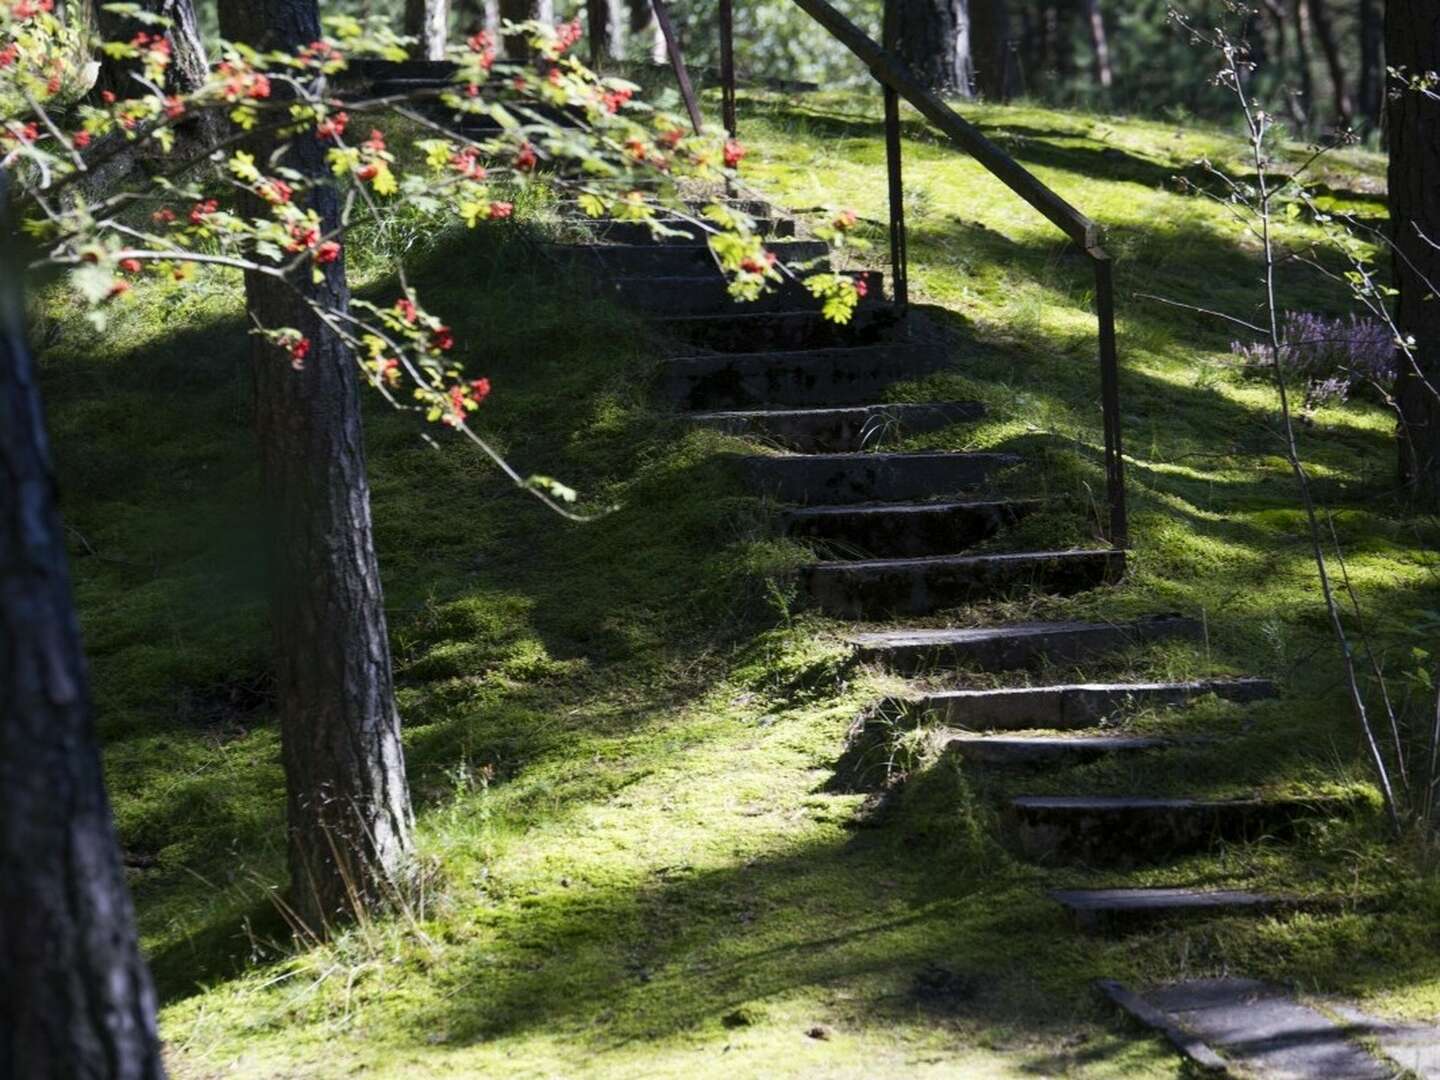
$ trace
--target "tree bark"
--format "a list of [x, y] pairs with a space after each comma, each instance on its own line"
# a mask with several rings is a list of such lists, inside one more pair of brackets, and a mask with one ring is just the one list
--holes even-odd
[[589, 35], [590, 57], [592, 65], [598, 64], [602, 58], [623, 59], [625, 54], [625, 19], [619, 0], [585, 0]]
[[653, 9], [650, 0], [629, 0], [629, 28], [632, 36], [646, 35], [650, 37], [649, 58], [652, 63], [668, 64], [668, 50]]
[[[501, 19], [514, 22], [535, 21], [548, 23], [554, 21], [554, 13], [553, 0], [499, 0], [499, 14]], [[504, 42], [504, 52], [507, 57], [518, 60], [528, 59], [531, 51], [527, 39], [524, 35], [506, 35]]]
[[1315, 116], [1314, 85], [1311, 61], [1310, 39], [1311, 35], [1309, 8], [1305, 0], [1293, 0], [1292, 8], [1295, 19], [1295, 32], [1300, 101], [1297, 111], [1301, 119], [1301, 123], [1307, 125]]
[[1331, 81], [1333, 106], [1335, 111], [1335, 122], [1337, 127], [1348, 128], [1354, 120], [1354, 106], [1348, 90], [1348, 82], [1343, 61], [1325, 0], [1306, 0], [1316, 35], [1319, 41]]
[[937, 92], [967, 98], [973, 97], [975, 77], [971, 37], [970, 0], [890, 0], [897, 4], [898, 52], [916, 77], [928, 88]]
[[1008, 0], [970, 0], [971, 26], [971, 40], [975, 87], [980, 94], [990, 100], [1005, 100], [1007, 96], [1007, 53], [1010, 35]]
[[[123, 15], [105, 10], [106, 0], [93, 0], [93, 24], [103, 41], [128, 41], [141, 31], [153, 34], [161, 31], [171, 44], [171, 63], [166, 74], [166, 90], [171, 93], [191, 92], [203, 84], [207, 75], [208, 61], [197, 23], [193, 0], [139, 0], [139, 5], [144, 11], [169, 18], [172, 26], [163, 30]], [[139, 63], [102, 56], [95, 92], [108, 90], [121, 98], [135, 97], [147, 91], [132, 77], [142, 69]]]
[[449, 25], [449, 0], [406, 0], [405, 11], [405, 34], [417, 39], [416, 51], [420, 59], [436, 61], [445, 59]]
[[1358, 15], [1360, 42], [1359, 66], [1357, 90], [1357, 106], [1359, 113], [1372, 128], [1378, 126], [1381, 114], [1384, 79], [1384, 69], [1381, 57], [1381, 22], [1376, 9], [1375, 0], [1359, 0]]
[[1111, 63], [1107, 32], [1100, 0], [1083, 0], [1086, 20], [1092, 47], [1095, 79], [1098, 86], [1103, 90], [1110, 90], [1113, 85], [1113, 71]]
[[[150, 976], [139, 952], [134, 918], [96, 746], [88, 681], [70, 582], [35, 366], [25, 338], [20, 265], [9, 228], [0, 219], [0, 1076], [29, 1080], [56, 1078], [147, 1080], [163, 1076]], [[0, 211], [6, 180], [0, 173]]]
[[[1440, 284], [1440, 252], [1430, 243], [1440, 239], [1440, 102], [1397, 84], [1388, 100], [1387, 121], [1389, 144], [1389, 204], [1395, 250], [1394, 271], [1399, 293], [1396, 315], [1400, 330], [1415, 338], [1418, 371], [1402, 363], [1395, 394], [1399, 410], [1400, 475], [1421, 507], [1433, 511], [1440, 508], [1440, 398], [1440, 299], [1433, 297], [1431, 285]], [[1412, 75], [1440, 69], [1440, 8], [1431, 0], [1387, 0], [1385, 22], [1385, 45], [1388, 64]]]
[[[263, 275], [246, 275], [247, 311], [264, 327], [297, 327], [313, 344], [302, 368], [295, 370], [282, 352], [257, 336], [252, 351], [261, 475], [270, 527], [271, 601], [282, 753], [287, 785], [288, 841], [293, 907], [311, 930], [323, 935], [334, 922], [387, 899], [410, 852], [412, 817], [393, 691], [390, 650], [373, 537], [355, 360], [346, 345], [318, 319], [300, 292], [328, 308], [342, 309], [349, 303], [343, 257], [329, 266], [322, 284], [312, 285], [307, 270], [291, 285]], [[228, 38], [263, 48], [294, 48], [315, 39], [319, 30], [316, 0], [223, 0], [220, 27]], [[318, 140], [304, 134], [291, 140], [281, 162], [307, 176], [322, 177], [327, 170]], [[323, 185], [309, 196], [327, 235], [339, 226], [338, 197]]]

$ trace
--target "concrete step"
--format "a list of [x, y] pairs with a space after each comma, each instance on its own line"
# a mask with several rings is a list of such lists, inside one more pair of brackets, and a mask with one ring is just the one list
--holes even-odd
[[1276, 696], [1275, 684], [1264, 678], [1163, 683], [1090, 683], [984, 690], [955, 690], [934, 693], [901, 705], [907, 713], [976, 730], [1073, 729], [1092, 727], [1108, 719], [1144, 707], [1172, 707], [1211, 694], [1230, 701], [1248, 702]]
[[[720, 273], [708, 243], [687, 243], [659, 244], [651, 242], [632, 244], [551, 245], [549, 249], [554, 256], [576, 260], [602, 274], [619, 277], [656, 276], [716, 275]], [[793, 241], [772, 244], [767, 248], [783, 263], [789, 265], [825, 258], [829, 250], [823, 242]]]
[[[676, 235], [656, 236], [647, 222], [626, 219], [592, 218], [576, 215], [570, 219], [573, 223], [582, 225], [598, 240], [608, 243], [630, 245], [692, 245], [705, 240], [707, 233], [702, 227], [681, 218], [662, 217], [663, 224]], [[755, 235], [778, 240], [795, 237], [796, 230], [795, 221], [785, 218], [757, 217], [754, 221]]]
[[689, 417], [691, 423], [736, 435], [756, 438], [795, 452], [855, 452], [895, 442], [917, 434], [939, 430], [952, 425], [983, 418], [986, 406], [978, 402], [870, 405], [824, 408], [696, 412]]
[[734, 353], [681, 357], [665, 362], [656, 383], [659, 395], [680, 409], [712, 411], [770, 406], [841, 405], [872, 402], [892, 384], [943, 369], [950, 363], [950, 351], [943, 346], [900, 343], [856, 347]]
[[964, 732], [944, 732], [936, 735], [935, 740], [944, 751], [958, 754], [964, 763], [991, 766], [1067, 766], [1087, 763], [1108, 756], [1165, 749], [1176, 745], [1175, 740], [1146, 737], [1097, 735], [1036, 735], [1030, 736], [980, 735]]
[[859, 557], [884, 552], [903, 557], [923, 557], [959, 551], [998, 534], [1040, 505], [1040, 500], [963, 500], [939, 502], [806, 507], [787, 511], [782, 518], [782, 526], [788, 535], [825, 544], [829, 552], [840, 558], [849, 553]]
[[750, 487], [783, 503], [828, 505], [888, 500], [900, 501], [951, 495], [981, 485], [997, 470], [1017, 464], [1020, 459], [1014, 455], [993, 453], [876, 453], [865, 453], [780, 456], [736, 456]]
[[[858, 347], [882, 343], [899, 344], [901, 321], [892, 304], [880, 303], [859, 308], [848, 323], [838, 324], [824, 318], [810, 300], [805, 306], [782, 312], [750, 313], [741, 310], [719, 315], [681, 315], [655, 317], [651, 323], [662, 332], [700, 348], [729, 353], [750, 353]], [[737, 403], [734, 407], [747, 407], [747, 403]], [[820, 404], [846, 404], [842, 401]]]
[[831, 616], [846, 618], [877, 618], [901, 614], [920, 615], [1021, 590], [1066, 596], [1120, 580], [1125, 570], [1125, 552], [1109, 549], [986, 554], [976, 556], [958, 555], [818, 563], [800, 569], [801, 586], [812, 604]]
[[[646, 276], [613, 278], [608, 284], [618, 302], [639, 312], [660, 315], [740, 313], [771, 313], [810, 306], [818, 313], [822, 306], [801, 282], [789, 279], [774, 285], [757, 299], [741, 301], [730, 296], [728, 281], [718, 271], [707, 275], [658, 277]], [[883, 275], [877, 271], [862, 271], [854, 274], [867, 282], [867, 299], [860, 302], [862, 306], [883, 298]]]
[[861, 661], [883, 664], [897, 671], [912, 672], [956, 665], [970, 666], [992, 671], [1016, 670], [1045, 662], [1067, 664], [1144, 643], [1174, 638], [1199, 639], [1202, 629], [1197, 621], [1169, 613], [1122, 624], [1070, 622], [1042, 622], [960, 629], [917, 629], [855, 634], [849, 639]]
[[1089, 931], [1125, 930], [1139, 928], [1179, 916], [1188, 920], [1205, 916], [1244, 915], [1262, 914], [1288, 905], [1289, 901], [1281, 897], [1245, 891], [1180, 888], [1121, 888], [1115, 889], [1052, 890], [1047, 895], [1063, 907], [1077, 927]]
[[1218, 844], [1256, 841], [1263, 837], [1290, 838], [1299, 819], [1338, 812], [1346, 803], [1335, 799], [1243, 799], [1219, 801], [1177, 798], [1077, 796], [1023, 796], [1011, 800], [1010, 813], [1021, 849], [1031, 859], [1074, 860], [1090, 863], [1128, 863], [1154, 861], [1215, 848]]

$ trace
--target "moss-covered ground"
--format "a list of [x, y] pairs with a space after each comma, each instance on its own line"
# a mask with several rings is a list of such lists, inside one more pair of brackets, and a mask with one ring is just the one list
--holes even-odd
[[[641, 327], [538, 259], [519, 229], [432, 235], [423, 222], [397, 222], [351, 246], [359, 280], [381, 283], [388, 260], [404, 256], [493, 391], [485, 426], [524, 471], [556, 475], [613, 512], [590, 525], [567, 524], [511, 488], [459, 441], [421, 442], [415, 419], [372, 407], [368, 420], [374, 505], [427, 883], [401, 911], [311, 948], [292, 943], [270, 895], [283, 882], [282, 787], [267, 681], [267, 626], [242, 323], [235, 282], [146, 294], [97, 339], [56, 294], [43, 305], [44, 375], [113, 798], [125, 848], [147, 866], [131, 878], [178, 1076], [1168, 1076], [1178, 1068], [1163, 1045], [1118, 1023], [1089, 990], [1096, 976], [1142, 981], [1227, 970], [1357, 996], [1379, 1011], [1425, 1016], [1440, 1010], [1440, 896], [1423, 847], [1386, 839], [1322, 619], [1292, 483], [1275, 439], [1275, 394], [1231, 364], [1223, 327], [1133, 295], [1142, 291], [1249, 316], [1257, 305], [1257, 249], [1223, 208], [1181, 192], [1171, 179], [1205, 155], [1243, 175], [1239, 144], [1221, 131], [1013, 106], [972, 110], [984, 130], [1107, 230], [1117, 262], [1134, 557], [1124, 586], [1062, 601], [1019, 597], [948, 615], [949, 621], [1050, 616], [1115, 618], [1173, 609], [1205, 618], [1207, 641], [1118, 657], [1105, 670], [1156, 677], [1241, 671], [1280, 679], [1284, 698], [1244, 709], [1213, 702], [1136, 720], [1140, 727], [1216, 735], [1204, 746], [1025, 781], [1030, 790], [1352, 793], [1355, 809], [1306, 828], [1294, 843], [1260, 843], [1108, 880], [1285, 887], [1321, 901], [1304, 914], [1173, 927], [1120, 940], [1077, 936], [1042, 895], [1045, 885], [1095, 879], [1022, 864], [1005, 848], [995, 800], [1018, 781], [977, 779], [951, 759], [920, 759], [888, 805], [826, 789], [852, 719], [896, 681], [848, 666], [837, 625], [799, 611], [781, 576], [800, 553], [765, 533], [763, 509], [737, 486], [717, 455], [742, 444], [685, 428], [653, 409], [645, 385], [662, 352]], [[905, 131], [912, 288], [927, 317], [959, 341], [955, 371], [895, 388], [896, 399], [982, 398], [990, 419], [928, 438], [927, 446], [1019, 450], [1033, 463], [1013, 485], [1068, 497], [1073, 510], [1026, 523], [1027, 543], [1093, 542], [1102, 482], [1091, 280], [1049, 225], [916, 123]], [[1376, 635], [1402, 659], [1433, 592], [1434, 527], [1411, 517], [1393, 489], [1391, 420], [1377, 403], [1321, 408], [1302, 440]], [[878, 223], [885, 217], [882, 132], [870, 97], [750, 95], [741, 103], [753, 182], [782, 207], [851, 206]], [[1371, 217], [1383, 215], [1381, 160], [1350, 151], [1324, 163], [1327, 199]], [[1340, 313], [1344, 294], [1298, 272], [1285, 281], [1284, 306]], [[1301, 219], [1283, 226], [1282, 243], [1304, 246], [1319, 234]]]

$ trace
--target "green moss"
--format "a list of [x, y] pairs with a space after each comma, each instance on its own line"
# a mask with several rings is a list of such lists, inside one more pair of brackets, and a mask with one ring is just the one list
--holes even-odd
[[[742, 443], [681, 427], [649, 406], [646, 385], [661, 352], [638, 324], [549, 268], [509, 229], [454, 235], [406, 218], [351, 239], [358, 275], [384, 298], [391, 261], [408, 251], [428, 306], [452, 319], [467, 366], [493, 380], [485, 429], [524, 472], [554, 474], [580, 489], [597, 522], [570, 525], [514, 491], [465, 444], [424, 445], [412, 419], [366, 405], [375, 517], [427, 883], [402, 911], [311, 949], [293, 947], [271, 897], [284, 876], [282, 782], [267, 680], [267, 618], [237, 283], [140, 293], [102, 347], [56, 292], [38, 305], [53, 329], [43, 368], [117, 817], [126, 847], [159, 860], [133, 876], [143, 933], [167, 1002], [162, 1021], [178, 1075], [440, 1075], [791, 1076], [1076, 1074], [1132, 1077], [1175, 1073], [1165, 1048], [1115, 1024], [1088, 991], [1095, 976], [1140, 980], [1227, 969], [1358, 994], [1400, 1014], [1432, 1012], [1440, 996], [1427, 855], [1386, 841], [1318, 607], [1290, 477], [1272, 436], [1273, 393], [1228, 366], [1228, 335], [1189, 314], [1136, 298], [1140, 291], [1246, 312], [1255, 304], [1256, 251], [1221, 208], [1180, 194], [1169, 179], [1203, 156], [1238, 169], [1239, 146], [1220, 130], [1017, 107], [972, 110], [985, 131], [1106, 228], [1118, 271], [1134, 553], [1126, 585], [1069, 599], [1014, 597], [941, 618], [1121, 618], [1170, 609], [1204, 616], [1206, 641], [1149, 646], [1096, 665], [975, 681], [1108, 676], [1168, 678], [1235, 672], [1279, 677], [1289, 696], [1246, 710], [1218, 701], [1137, 717], [1137, 729], [1212, 738], [1178, 752], [1039, 777], [988, 776], [912, 741], [897, 760], [913, 777], [886, 799], [828, 790], [853, 718], [897, 683], [851, 665], [837, 624], [800, 611], [788, 574], [805, 552], [776, 538], [721, 456]], [[906, 130], [913, 291], [926, 317], [960, 342], [956, 370], [892, 389], [893, 400], [983, 399], [990, 416], [905, 445], [1025, 453], [1007, 487], [1056, 499], [1003, 544], [1094, 544], [1103, 490], [1090, 280], [1049, 225], [911, 119]], [[1020, 790], [1342, 794], [1359, 800], [1288, 844], [1260, 843], [1166, 867], [1116, 872], [1114, 883], [1232, 882], [1296, 890], [1327, 902], [1302, 915], [1159, 930], [1123, 942], [1075, 936], [1043, 897], [1044, 886], [1090, 880], [1078, 871], [1029, 867], [1007, 853], [997, 807]], [[1382, 640], [1401, 642], [1429, 600], [1435, 528], [1408, 518], [1392, 487], [1389, 417], [1364, 401], [1320, 411], [1302, 443]], [[882, 136], [868, 97], [747, 95], [742, 114], [758, 184], [782, 206], [850, 205], [883, 218]], [[1336, 205], [1377, 214], [1381, 160], [1349, 150], [1322, 166]], [[1285, 305], [1339, 312], [1344, 296], [1300, 279], [1285, 284]], [[1302, 220], [1281, 227], [1290, 245], [1317, 235]]]

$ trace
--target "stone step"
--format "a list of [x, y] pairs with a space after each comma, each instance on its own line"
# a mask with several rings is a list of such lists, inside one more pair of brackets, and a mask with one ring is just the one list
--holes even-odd
[[[729, 353], [750, 353], [858, 347], [882, 343], [899, 344], [900, 318], [893, 305], [878, 303], [858, 308], [849, 322], [841, 324], [828, 320], [809, 302], [807, 306], [781, 312], [761, 313], [733, 312], [722, 315], [683, 315], [654, 318], [652, 324], [660, 331], [701, 348]], [[821, 404], [843, 404], [847, 402], [825, 402]], [[744, 402], [735, 407], [747, 407]]]
[[982, 485], [993, 472], [1017, 464], [1020, 459], [1014, 455], [994, 453], [865, 453], [780, 456], [736, 456], [750, 487], [783, 503], [804, 504], [833, 504], [891, 500], [901, 501], [950, 495]]
[[1118, 581], [1123, 576], [1126, 560], [1123, 550], [1107, 549], [936, 556], [921, 558], [823, 562], [800, 569], [801, 586], [812, 604], [827, 614], [844, 618], [877, 618], [899, 614], [921, 615], [1023, 589], [1027, 592], [1068, 595]]
[[883, 664], [897, 671], [910, 672], [959, 665], [994, 671], [1017, 670], [1044, 662], [1068, 664], [1143, 643], [1176, 638], [1199, 639], [1202, 630], [1198, 621], [1169, 613], [1122, 624], [1071, 622], [1039, 622], [974, 628], [916, 629], [856, 634], [849, 639], [860, 661]]
[[1210, 693], [1229, 701], [1248, 702], [1276, 696], [1276, 686], [1268, 679], [1249, 678], [1167, 683], [1070, 684], [984, 690], [956, 690], [933, 693], [901, 705], [908, 714], [925, 715], [942, 723], [960, 725], [974, 730], [1073, 729], [1092, 727], [1107, 719], [1139, 708], [1176, 706]]
[[1119, 888], [1109, 889], [1052, 890], [1047, 895], [1062, 906], [1078, 928], [1090, 931], [1122, 930], [1141, 927], [1179, 916], [1188, 918], [1242, 914], [1262, 914], [1289, 905], [1284, 898], [1246, 891], [1179, 888]]
[[[583, 225], [596, 239], [608, 243], [630, 245], [692, 245], [704, 241], [707, 235], [706, 230], [698, 225], [680, 218], [662, 217], [663, 224], [674, 233], [657, 237], [647, 222], [626, 219], [575, 217], [569, 219], [573, 223]], [[795, 221], [785, 218], [758, 217], [753, 221], [756, 235], [779, 240], [793, 237], [796, 232]]]
[[1129, 863], [1158, 860], [1213, 849], [1217, 844], [1254, 841], [1267, 836], [1290, 838], [1299, 819], [1333, 813], [1346, 804], [1334, 798], [1213, 800], [1127, 796], [1023, 796], [1011, 800], [1010, 811], [1021, 850], [1032, 859], [1076, 860], [1091, 863]]
[[[754, 300], [739, 301], [730, 295], [728, 281], [717, 271], [708, 275], [655, 277], [645, 276], [613, 278], [608, 284], [616, 299], [626, 306], [641, 313], [664, 315], [736, 313], [771, 313], [810, 306], [818, 313], [822, 303], [814, 299], [802, 282], [789, 279], [773, 285], [769, 290]], [[866, 280], [869, 299], [860, 301], [862, 306], [882, 298], [883, 276], [879, 271], [862, 271], [853, 275]]]
[[763, 406], [842, 405], [875, 401], [889, 385], [942, 369], [950, 363], [950, 351], [943, 346], [900, 343], [856, 347], [721, 354], [681, 357], [667, 361], [660, 371], [656, 388], [661, 397], [681, 409], [706, 411], [753, 408]]
[[[576, 260], [602, 274], [621, 277], [656, 276], [718, 275], [717, 265], [708, 243], [687, 243], [659, 244], [651, 242], [630, 244], [551, 245], [550, 251], [557, 256]], [[825, 243], [810, 241], [792, 241], [772, 244], [768, 248], [782, 263], [791, 265], [825, 258], [829, 251]]]
[[1175, 740], [1149, 737], [1097, 735], [1034, 735], [1030, 736], [980, 735], [964, 732], [944, 732], [936, 735], [934, 739], [943, 751], [958, 754], [964, 763], [991, 766], [1067, 766], [1087, 763], [1108, 756], [1165, 749], [1176, 745]]
[[756, 438], [795, 452], [855, 452], [984, 417], [986, 409], [981, 402], [956, 402], [948, 403], [863, 405], [850, 407], [724, 411], [700, 412], [688, 417], [691, 423], [734, 435]]
[[1040, 500], [964, 500], [927, 503], [874, 504], [808, 507], [789, 510], [782, 516], [782, 527], [789, 536], [826, 544], [828, 553], [841, 558], [848, 553], [869, 557], [879, 552], [908, 557], [921, 557], [959, 551], [997, 534], [1040, 505]]

